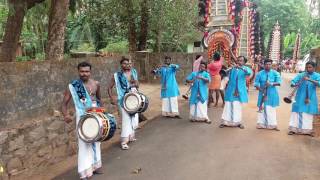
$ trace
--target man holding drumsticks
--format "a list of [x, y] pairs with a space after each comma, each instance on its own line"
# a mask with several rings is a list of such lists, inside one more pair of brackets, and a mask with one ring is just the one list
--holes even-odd
[[[76, 124], [78, 124], [80, 117], [85, 113], [88, 108], [101, 106], [103, 105], [101, 99], [99, 82], [94, 80], [90, 78], [91, 74], [91, 64], [84, 62], [80, 62], [78, 66], [79, 79], [73, 81], [68, 85], [68, 89], [65, 91], [61, 109], [65, 122], [69, 123], [72, 122], [72, 119], [68, 113], [67, 108], [70, 101], [72, 98], [74, 103], [76, 111]], [[101, 159], [101, 155], [100, 142], [87, 143], [78, 137], [78, 172], [81, 179], [87, 179], [94, 174], [102, 174], [101, 168], [102, 164]]]

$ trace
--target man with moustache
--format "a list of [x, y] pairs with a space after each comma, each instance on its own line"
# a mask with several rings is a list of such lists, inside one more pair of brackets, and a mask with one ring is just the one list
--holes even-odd
[[[61, 109], [65, 122], [69, 123], [72, 122], [72, 119], [68, 113], [67, 107], [72, 98], [73, 100], [76, 111], [76, 124], [78, 124], [80, 118], [86, 111], [86, 109], [94, 107], [103, 106], [101, 99], [100, 86], [99, 82], [91, 78], [91, 64], [84, 62], [80, 62], [78, 66], [79, 79], [74, 80], [68, 85], [68, 89], [65, 91]], [[100, 142], [88, 143], [85, 142], [78, 137], [78, 171], [80, 178], [84, 180], [90, 178], [94, 174], [102, 174], [101, 167], [102, 167], [101, 156]]]

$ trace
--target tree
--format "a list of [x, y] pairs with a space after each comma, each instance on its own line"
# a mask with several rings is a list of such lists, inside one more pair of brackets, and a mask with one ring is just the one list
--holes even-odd
[[18, 44], [23, 25], [23, 20], [25, 16], [27, 11], [34, 6], [39, 3], [41, 3], [45, 0], [10, 0], [8, 1], [9, 9], [9, 14], [7, 20], [4, 37], [3, 38], [3, 43], [1, 48], [0, 57], [0, 61], [4, 62], [7, 61], [9, 62], [15, 60], [17, 47], [18, 47]]
[[59, 60], [63, 59], [64, 49], [65, 30], [66, 26], [67, 18], [69, 7], [69, 0], [51, 0], [51, 4], [49, 20], [48, 35], [48, 39], [46, 51], [46, 59], [50, 60], [53, 59]]
[[141, 3], [141, 16], [140, 31], [139, 40], [138, 49], [139, 51], [144, 50], [146, 49], [147, 43], [148, 34], [149, 26], [149, 11], [148, 0], [142, 0]]

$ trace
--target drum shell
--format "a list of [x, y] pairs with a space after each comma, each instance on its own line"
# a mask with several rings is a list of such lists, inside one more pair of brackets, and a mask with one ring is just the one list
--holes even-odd
[[[77, 129], [78, 134], [79, 138], [88, 143], [99, 142], [108, 140], [112, 138], [116, 130], [116, 120], [112, 114], [103, 113], [99, 112], [98, 113], [94, 112], [90, 112], [92, 113], [86, 113], [82, 116], [81, 117], [78, 124]], [[84, 131], [83, 133], [83, 128], [82, 126], [84, 122], [84, 121], [89, 118], [93, 118], [98, 122], [99, 126], [99, 128], [97, 134], [94, 138], [90, 138], [86, 137]]]
[[[123, 107], [128, 114], [134, 114], [138, 112], [138, 111], [141, 107], [142, 100], [139, 93], [137, 92], [130, 92], [126, 93], [123, 99]], [[131, 96], [135, 96], [137, 98], [138, 102], [135, 108], [132, 108], [132, 109], [128, 107], [126, 102], [129, 100], [127, 99]]]
[[140, 94], [140, 95], [142, 99], [142, 103], [139, 110], [138, 109], [138, 113], [141, 113], [146, 111], [148, 107], [149, 103], [149, 101], [148, 97], [141, 93]]

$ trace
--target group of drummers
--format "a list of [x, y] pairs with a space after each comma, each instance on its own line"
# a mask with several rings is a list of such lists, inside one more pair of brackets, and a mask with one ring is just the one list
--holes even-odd
[[[219, 95], [221, 95], [223, 110], [219, 127], [235, 127], [244, 128], [242, 121], [242, 105], [248, 102], [247, 78], [253, 73], [250, 67], [245, 66], [247, 59], [243, 56], [235, 57], [231, 52], [234, 63], [230, 68], [223, 68], [223, 59], [219, 53], [214, 53], [208, 65], [203, 56], [198, 55], [193, 64], [193, 71], [186, 76], [186, 81], [191, 87], [183, 97], [189, 100], [190, 107], [189, 116], [190, 122], [204, 122], [209, 124], [212, 122], [208, 115], [208, 108], [214, 100], [212, 94], [216, 93], [214, 106], [218, 106]], [[72, 81], [65, 92], [62, 107], [65, 122], [69, 123], [73, 120], [66, 109], [72, 98], [76, 111], [76, 120], [78, 136], [78, 171], [81, 179], [86, 179], [95, 174], [101, 174], [101, 161], [100, 142], [111, 138], [116, 130], [116, 121], [113, 115], [106, 112], [101, 98], [100, 83], [91, 78], [91, 65], [85, 62], [78, 64], [79, 79]], [[120, 63], [121, 69], [113, 74], [107, 90], [112, 105], [118, 105], [122, 120], [121, 135], [121, 148], [125, 150], [129, 149], [129, 143], [135, 141], [135, 130], [138, 126], [140, 113], [146, 110], [148, 106], [148, 98], [139, 91], [138, 73], [132, 66], [132, 61], [122, 56]], [[290, 103], [295, 94], [289, 125], [289, 135], [296, 134], [304, 134], [313, 135], [312, 126], [314, 115], [318, 113], [318, 104], [316, 92], [316, 87], [320, 87], [320, 74], [315, 71], [316, 64], [309, 61], [306, 65], [306, 71], [297, 75], [291, 82], [291, 87], [295, 88], [292, 93], [283, 100]], [[257, 107], [257, 128], [279, 130], [277, 126], [276, 107], [280, 104], [277, 86], [280, 86], [282, 81], [279, 73], [272, 69], [272, 60], [264, 59], [264, 69], [255, 75], [254, 86], [259, 92]], [[180, 95], [179, 88], [176, 78], [176, 74], [181, 66], [171, 63], [171, 57], [166, 56], [163, 63], [151, 72], [161, 77], [162, 116], [173, 118], [181, 118], [179, 112], [178, 99]], [[113, 96], [112, 88], [116, 88], [117, 100]]]
[[[72, 122], [72, 118], [69, 114], [67, 108], [72, 98], [76, 113], [76, 123], [78, 138], [78, 172], [81, 179], [87, 179], [95, 174], [103, 174], [102, 170], [101, 153], [100, 145], [102, 141], [109, 140], [114, 134], [117, 128], [117, 123], [114, 116], [106, 112], [101, 97], [101, 91], [99, 82], [91, 78], [91, 65], [87, 62], [80, 62], [78, 66], [79, 79], [72, 81], [65, 92], [62, 104], [62, 113], [66, 122], [68, 123]], [[135, 129], [137, 129], [139, 121], [138, 114], [144, 112], [148, 106], [148, 100], [146, 96], [138, 91], [139, 85], [137, 71], [132, 66], [132, 62], [127, 58], [123, 57], [120, 61], [120, 70], [114, 73], [108, 86], [107, 93], [109, 97], [112, 105], [118, 105], [121, 116], [122, 123], [121, 132], [121, 148], [125, 150], [129, 149], [128, 143], [135, 141]], [[116, 88], [117, 98], [114, 98], [112, 90]]]

